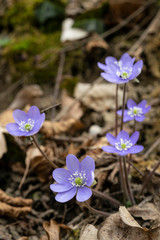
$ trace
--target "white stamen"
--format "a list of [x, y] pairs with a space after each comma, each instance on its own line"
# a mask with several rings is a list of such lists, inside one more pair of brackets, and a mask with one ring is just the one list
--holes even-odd
[[131, 117], [138, 116], [139, 117], [143, 115], [143, 113], [142, 108], [136, 107], [131, 108], [133, 107], [131, 107], [128, 112], [127, 114]]
[[[68, 179], [73, 186], [80, 187], [81, 186], [82, 187], [86, 185], [87, 183], [86, 173], [87, 172], [83, 171], [80, 172], [77, 171], [71, 175], [70, 176]], [[80, 184], [76, 184], [75, 179], [76, 179], [79, 178], [83, 180], [82, 184], [78, 185]]]
[[122, 139], [121, 137], [120, 142], [115, 143], [115, 145], [116, 149], [122, 151], [127, 150], [131, 148], [133, 144], [132, 145], [131, 140]]
[[24, 132], [26, 131], [27, 132], [32, 130], [34, 126], [34, 122], [36, 122], [32, 119], [28, 119], [28, 122], [22, 121], [21, 121], [19, 125], [19, 129]]

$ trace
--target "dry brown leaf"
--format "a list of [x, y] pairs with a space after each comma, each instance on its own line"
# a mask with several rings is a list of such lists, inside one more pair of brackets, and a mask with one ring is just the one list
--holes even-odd
[[120, 216], [123, 222], [127, 225], [132, 227], [136, 227], [141, 228], [141, 227], [135, 220], [124, 206], [120, 206], [119, 211]]
[[49, 224], [49, 222], [45, 222], [44, 221], [43, 226], [47, 234], [48, 238], [48, 240], [60, 240], [60, 228], [59, 224], [55, 223], [57, 222], [53, 220], [51, 220]]
[[136, 206], [136, 205], [130, 208], [129, 209], [130, 213], [136, 217], [140, 217], [144, 220], [159, 220], [160, 218], [160, 213], [153, 203], [148, 203], [144, 204], [142, 207]]
[[12, 197], [7, 195], [4, 191], [0, 189], [0, 201], [3, 202], [4, 202], [11, 205], [20, 206], [31, 206], [33, 202], [32, 199], [26, 199], [19, 197]]
[[0, 125], [0, 159], [1, 159], [3, 155], [7, 152], [7, 146], [5, 138], [3, 133], [4, 131], [4, 130]]
[[76, 119], [72, 118], [69, 119], [64, 121], [54, 122], [49, 121], [45, 121], [40, 131], [46, 135], [48, 137], [52, 137], [57, 134], [60, 134], [65, 133], [69, 131], [75, 131], [77, 129], [81, 129], [83, 126], [81, 122]]
[[98, 240], [97, 235], [98, 229], [94, 226], [90, 224], [87, 224], [83, 230], [80, 237], [80, 240]]
[[[41, 182], [45, 182], [48, 178], [48, 176], [51, 176], [52, 169], [50, 165], [46, 159], [44, 159], [44, 158], [38, 149], [33, 146], [32, 146], [27, 150], [25, 162], [26, 164], [26, 168], [29, 165], [30, 170], [32, 170], [37, 174], [38, 178]], [[47, 155], [49, 159], [53, 160], [53, 152], [51, 148], [49, 147], [40, 146], [43, 152]]]
[[[80, 102], [76, 102], [72, 108], [67, 113], [63, 118], [62, 116], [62, 120], [66, 120], [72, 118], [74, 118], [78, 120], [83, 116], [83, 111], [80, 105]], [[61, 96], [62, 104], [62, 111], [66, 108], [68, 108], [75, 100], [75, 99], [70, 97], [67, 93], [65, 89], [62, 93], [62, 98]]]
[[120, 207], [119, 212], [120, 213], [113, 214], [106, 219], [103, 224], [98, 233], [99, 240], [112, 240], [110, 239], [119, 240], [136, 240], [134, 239], [143, 240], [151, 240], [149, 239], [159, 240], [160, 229], [159, 225], [155, 228], [153, 228], [149, 230], [145, 228], [142, 228], [133, 218], [125, 207]]
[[5, 127], [8, 123], [15, 122], [13, 118], [13, 110], [12, 109], [8, 109], [6, 110], [0, 114], [0, 122], [3, 127]]
[[21, 109], [25, 107], [27, 105], [37, 105], [39, 98], [43, 96], [43, 92], [40, 86], [35, 84], [32, 85], [24, 86], [17, 94], [15, 97], [14, 101], [10, 104], [9, 108], [12, 109]]
[[[81, 99], [82, 103], [89, 108], [93, 109], [98, 112], [103, 112], [106, 110], [114, 109], [115, 101], [115, 84], [107, 84], [109, 83], [101, 84], [95, 84], [91, 89], [91, 84], [87, 83], [78, 83], [76, 86], [74, 94], [75, 98], [77, 99], [84, 94], [87, 90], [88, 88], [88, 93]], [[122, 98], [122, 95], [123, 93], [121, 89], [119, 89], [119, 100], [123, 99]]]
[[29, 240], [29, 237], [23, 236], [18, 239], [19, 240]]
[[27, 213], [31, 212], [31, 207], [28, 206], [24, 207], [15, 207], [10, 205], [3, 202], [0, 202], [0, 216], [7, 216], [12, 218], [16, 218], [20, 216], [26, 215]]

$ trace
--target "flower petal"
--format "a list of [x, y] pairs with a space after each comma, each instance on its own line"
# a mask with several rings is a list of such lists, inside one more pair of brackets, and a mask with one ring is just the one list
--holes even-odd
[[34, 106], [31, 106], [31, 108], [29, 110], [27, 115], [29, 116], [27, 117], [37, 121], [40, 116], [40, 112], [38, 108], [39, 107]]
[[92, 193], [91, 189], [90, 189], [87, 187], [79, 187], [77, 193], [76, 197], [77, 201], [82, 202], [86, 201], [87, 200], [91, 197]]
[[71, 184], [61, 184], [57, 183], [59, 184], [52, 184], [50, 185], [50, 189], [55, 192], [64, 192], [69, 190], [74, 186]]
[[141, 122], [147, 117], [143, 116], [136, 116], [135, 119], [136, 121]]
[[110, 82], [117, 83], [119, 79], [118, 77], [111, 75], [113, 74], [105, 73], [101, 73], [101, 76], [106, 80]]
[[76, 156], [75, 156], [71, 154], [69, 154], [68, 156], [67, 154], [66, 161], [66, 165], [69, 171], [72, 171], [70, 172], [75, 173], [77, 170], [79, 173], [80, 169], [80, 165], [79, 161]]
[[113, 134], [108, 133], [107, 132], [106, 137], [108, 141], [111, 145], [115, 145], [116, 141], [117, 143], [117, 138], [112, 135]]
[[28, 122], [28, 118], [26, 113], [24, 111], [17, 109], [13, 112], [13, 117], [16, 123], [19, 124], [22, 122], [20, 121]]
[[14, 136], [25, 136], [26, 132], [24, 132], [20, 130], [19, 129], [19, 125], [16, 123], [10, 123], [6, 125], [6, 128], [9, 133]]
[[127, 151], [131, 154], [133, 154], [141, 152], [144, 148], [142, 145], [136, 145], [132, 147]]
[[108, 56], [105, 60], [106, 65], [107, 65], [112, 62], [114, 63], [118, 63], [117, 59], [111, 56]]
[[95, 172], [91, 171], [87, 174], [86, 175], [86, 183], [87, 181], [86, 185], [88, 186], [91, 186], [94, 180], [94, 173]]
[[54, 170], [52, 175], [56, 182], [59, 183], [66, 184], [64, 183], [69, 183], [69, 180], [68, 180], [71, 174], [68, 170], [62, 168], [58, 168]]
[[139, 132], [137, 131], [136, 131], [131, 135], [130, 139], [132, 144], [135, 145], [138, 140], [139, 136]]
[[146, 107], [144, 110], [143, 108], [143, 113], [145, 114], [149, 112], [151, 108], [151, 106]]
[[125, 122], [130, 121], [134, 119], [134, 117], [129, 116], [131, 115], [125, 114], [124, 115], [123, 122]]
[[136, 102], [134, 100], [130, 99], [128, 99], [127, 104], [128, 109], [133, 108], [135, 105], [136, 107]]
[[144, 108], [145, 108], [145, 107], [147, 103], [147, 101], [146, 100], [142, 100], [137, 106], [137, 107]]
[[95, 163], [93, 159], [91, 158], [93, 157], [87, 156], [81, 161], [80, 166], [80, 171], [85, 171], [87, 175], [90, 171], [93, 171], [94, 173], [95, 167]]
[[120, 138], [128, 140], [129, 139], [129, 135], [126, 131], [122, 130], [117, 136], [117, 140], [118, 140], [122, 139]]
[[63, 203], [68, 201], [72, 199], [75, 195], [77, 191], [77, 187], [74, 187], [69, 190], [64, 192], [62, 192], [57, 194], [55, 198], [56, 200], [57, 201]]
[[106, 72], [107, 68], [107, 66], [106, 65], [99, 62], [97, 64], [100, 69]]
[[141, 60], [137, 62], [136, 62], [133, 67], [132, 70], [132, 76], [131, 74], [130, 79], [134, 79], [135, 78], [141, 73], [143, 65], [143, 61]]
[[117, 151], [117, 149], [115, 147], [111, 146], [103, 146], [102, 149], [103, 151], [111, 153], [116, 153]]
[[135, 62], [135, 58], [131, 58], [128, 53], [124, 53], [120, 59], [121, 63], [122, 61], [122, 66], [128, 67], [132, 67], [133, 65], [134, 60]]
[[121, 156], [126, 156], [129, 152], [129, 150], [125, 150], [123, 151], [117, 151], [117, 154]]

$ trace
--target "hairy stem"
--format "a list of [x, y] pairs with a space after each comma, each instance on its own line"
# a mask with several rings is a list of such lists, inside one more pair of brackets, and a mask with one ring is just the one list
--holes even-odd
[[86, 200], [85, 202], [84, 202], [87, 208], [91, 211], [97, 214], [102, 215], [106, 217], [110, 216], [112, 214], [98, 210], [95, 209], [90, 206]]
[[115, 105], [115, 136], [117, 136], [118, 130], [118, 117], [117, 113], [118, 109], [118, 84], [116, 84], [116, 92]]
[[34, 134], [31, 138], [31, 139], [34, 143], [37, 148], [38, 148], [42, 155], [49, 163], [54, 169], [57, 168], [58, 168], [58, 166], [50, 160], [47, 156], [42, 150], [39, 145], [36, 139], [35, 135]]
[[122, 107], [122, 111], [121, 124], [121, 132], [123, 129], [123, 123], [124, 115], [125, 101], [126, 87], [127, 86], [125, 82], [123, 90], [123, 96]]
[[133, 195], [130, 184], [129, 180], [128, 175], [126, 164], [126, 157], [124, 156], [123, 160], [124, 168], [125, 178], [126, 186], [128, 194], [129, 199], [134, 206], [135, 203], [134, 196]]
[[92, 189], [93, 194], [97, 197], [102, 198], [100, 199], [106, 200], [119, 207], [121, 204], [119, 201], [105, 194], [94, 189]]

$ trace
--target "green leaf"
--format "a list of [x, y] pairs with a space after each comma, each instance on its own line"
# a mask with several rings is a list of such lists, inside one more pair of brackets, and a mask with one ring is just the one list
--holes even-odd
[[78, 28], [84, 29], [85, 30], [89, 32], [97, 32], [99, 34], [103, 32], [104, 30], [104, 25], [102, 21], [98, 19], [94, 18], [90, 19], [87, 19], [79, 20], [74, 23], [73, 27]]
[[40, 24], [44, 24], [47, 20], [57, 18], [63, 17], [64, 15], [64, 9], [61, 7], [55, 4], [48, 1], [46, 1], [42, 3], [35, 9], [35, 16], [37, 20]]
[[10, 41], [10, 38], [8, 37], [2, 37], [4, 38], [0, 38], [0, 47], [4, 47], [7, 46]]

